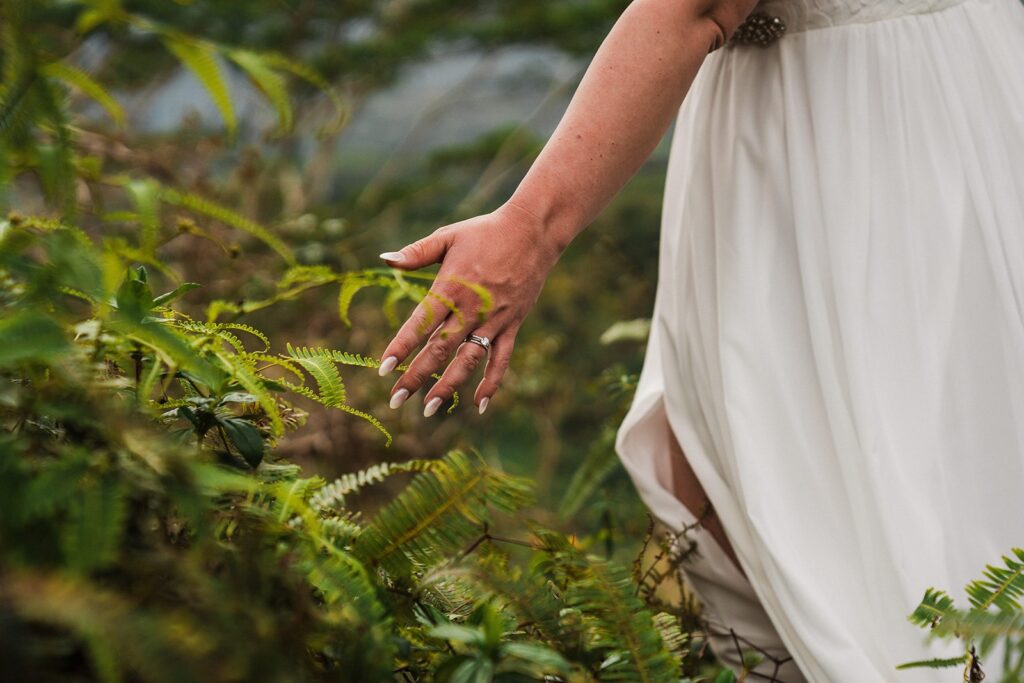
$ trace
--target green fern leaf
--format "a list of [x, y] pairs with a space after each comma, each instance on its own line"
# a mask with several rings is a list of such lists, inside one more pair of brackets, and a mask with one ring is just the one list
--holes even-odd
[[347, 276], [342, 280], [338, 298], [338, 305], [339, 317], [346, 326], [351, 327], [352, 323], [349, 316], [349, 311], [353, 300], [357, 293], [372, 283], [368, 279], [354, 273]]
[[213, 44], [171, 32], [165, 32], [162, 37], [167, 49], [178, 58], [185, 67], [194, 74], [206, 90], [222, 115], [229, 136], [235, 136], [237, 123], [232, 100], [220, 66], [217, 59], [217, 49]]
[[84, 71], [63, 61], [56, 61], [45, 65], [41, 69], [42, 73], [46, 76], [63, 82], [77, 89], [103, 107], [118, 126], [123, 126], [125, 119], [124, 111], [121, 106], [107, 90]]
[[132, 180], [127, 183], [125, 188], [135, 204], [140, 220], [142, 231], [140, 248], [148, 255], [152, 256], [158, 243], [160, 228], [160, 208], [161, 190], [159, 184], [149, 179], [143, 180]]
[[529, 483], [525, 480], [500, 473], [488, 468], [478, 454], [468, 455], [461, 451], [451, 451], [433, 468], [416, 476], [406, 489], [379, 512], [354, 546], [358, 555], [371, 565], [381, 565], [396, 575], [406, 575], [417, 565], [429, 565], [458, 550], [471, 538], [480, 533], [482, 523], [490, 518], [489, 507], [507, 511], [519, 509], [529, 502], [531, 494]]
[[958, 614], [953, 600], [945, 591], [929, 588], [922, 599], [918, 606], [908, 618], [913, 624], [927, 628], [932, 627], [948, 616]]
[[1016, 559], [1003, 555], [1004, 566], [986, 565], [984, 572], [984, 578], [973, 581], [966, 586], [966, 591], [973, 609], [985, 610], [992, 606], [1004, 611], [1021, 611], [1019, 598], [1024, 595], [1024, 550], [1015, 547], [1012, 552], [1016, 555]]
[[290, 131], [293, 125], [293, 112], [287, 87], [286, 79], [277, 71], [270, 67], [260, 54], [247, 50], [235, 50], [226, 51], [227, 56], [245, 71], [255, 86], [261, 91], [276, 110], [278, 118], [278, 132], [282, 133]]
[[614, 449], [615, 429], [606, 425], [603, 429], [601, 436], [593, 445], [580, 465], [575, 470], [560, 504], [559, 513], [566, 517], [572, 517], [590, 500], [612, 473], [618, 471], [621, 466], [620, 461]]
[[258, 55], [263, 62], [269, 68], [287, 72], [309, 83], [324, 93], [334, 106], [336, 114], [334, 121], [326, 127], [325, 133], [333, 133], [339, 131], [348, 121], [351, 111], [344, 101], [338, 94], [334, 87], [314, 70], [302, 63], [290, 59], [278, 53], [261, 52]]
[[317, 350], [312, 350], [304, 347], [296, 348], [289, 343], [287, 349], [289, 356], [305, 369], [314, 379], [317, 383], [319, 392], [318, 399], [324, 406], [342, 408], [346, 403], [346, 392], [343, 381], [335, 363], [329, 356]]
[[586, 558], [576, 551], [572, 569], [574, 578], [567, 587], [566, 598], [567, 604], [595, 617], [600, 625], [592, 646], [609, 654], [601, 672], [601, 680], [636, 681], [647, 683], [678, 681], [681, 673], [679, 661], [663, 640], [651, 614], [635, 594], [635, 588], [627, 569], [596, 558]]
[[381, 483], [393, 475], [398, 473], [421, 472], [428, 471], [436, 465], [437, 461], [416, 459], [399, 463], [380, 463], [354, 473], [345, 474], [320, 489], [311, 500], [311, 506], [320, 511], [332, 509], [341, 509], [345, 507], [345, 497], [359, 492], [365, 487]]
[[370, 414], [347, 405], [342, 405], [338, 407], [347, 413], [361, 418], [373, 426], [386, 437], [385, 448], [389, 448], [393, 441], [393, 437], [380, 420]]
[[229, 226], [249, 234], [263, 242], [277, 253], [290, 265], [295, 263], [295, 259], [290, 249], [278, 238], [261, 225], [228, 208], [202, 197], [189, 193], [183, 193], [165, 187], [161, 196], [166, 203], [188, 209], [219, 221]]
[[85, 573], [105, 567], [116, 558], [119, 550], [127, 507], [126, 492], [123, 486], [115, 480], [105, 478], [93, 484], [80, 488], [79, 495], [72, 499], [67, 524], [64, 529], [63, 546], [67, 565], [75, 571]]
[[952, 658], [923, 660], [904, 663], [897, 666], [896, 669], [900, 670], [916, 668], [942, 669], [963, 666], [968, 660], [969, 656], [965, 654], [959, 657]]

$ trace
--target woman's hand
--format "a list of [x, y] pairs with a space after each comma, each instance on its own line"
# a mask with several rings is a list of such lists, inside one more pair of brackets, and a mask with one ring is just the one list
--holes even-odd
[[[424, 415], [430, 417], [471, 376], [480, 363], [486, 360], [484, 375], [473, 399], [482, 415], [507, 371], [517, 331], [538, 297], [548, 273], [564, 249], [546, 234], [544, 222], [517, 204], [507, 203], [496, 211], [441, 228], [399, 251], [380, 255], [393, 268], [415, 270], [434, 263], [442, 263], [432, 287], [384, 351], [379, 374], [388, 374], [426, 340], [425, 344], [392, 389], [390, 406], [397, 409], [455, 355], [440, 379], [424, 398]], [[463, 343], [470, 333], [491, 340], [490, 353], [476, 343]], [[491, 308], [486, 311], [479, 293], [465, 283], [484, 288], [491, 297]]]

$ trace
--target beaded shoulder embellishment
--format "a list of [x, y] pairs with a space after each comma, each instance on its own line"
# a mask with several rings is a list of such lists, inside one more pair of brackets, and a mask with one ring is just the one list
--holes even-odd
[[734, 31], [727, 44], [728, 46], [743, 45], [756, 45], [762, 47], [766, 47], [782, 36], [786, 30], [786, 24], [780, 17], [759, 13], [753, 13]]

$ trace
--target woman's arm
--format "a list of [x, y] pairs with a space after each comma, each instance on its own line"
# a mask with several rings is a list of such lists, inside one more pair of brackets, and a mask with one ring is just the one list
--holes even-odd
[[[393, 267], [409, 270], [440, 262], [442, 266], [429, 296], [416, 309], [384, 351], [381, 374], [387, 374], [427, 338], [427, 343], [392, 389], [392, 407], [398, 407], [448, 361], [455, 350], [457, 356], [425, 398], [425, 415], [432, 415], [488, 354], [477, 344], [460, 345], [468, 333], [489, 337], [494, 345], [475, 398], [482, 414], [507, 370], [516, 331], [538, 296], [548, 273], [570, 241], [590, 223], [648, 157], [669, 126], [707, 53], [721, 47], [752, 9], [757, 0], [634, 0], [602, 43], [560, 123], [512, 197], [497, 211], [442, 228], [399, 251], [381, 255]], [[493, 306], [483, 321], [477, 320], [480, 298], [460, 281], [471, 281], [484, 287], [492, 294]], [[448, 315], [452, 303], [462, 315]]]

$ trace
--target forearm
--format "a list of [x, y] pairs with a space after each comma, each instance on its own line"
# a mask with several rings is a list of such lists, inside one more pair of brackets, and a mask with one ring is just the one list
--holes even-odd
[[545, 231], [558, 252], [589, 224], [649, 156], [669, 126], [706, 55], [724, 41], [749, 12], [757, 0], [635, 0], [617, 22], [597, 52], [559, 125], [508, 203], [526, 211], [544, 223]]

